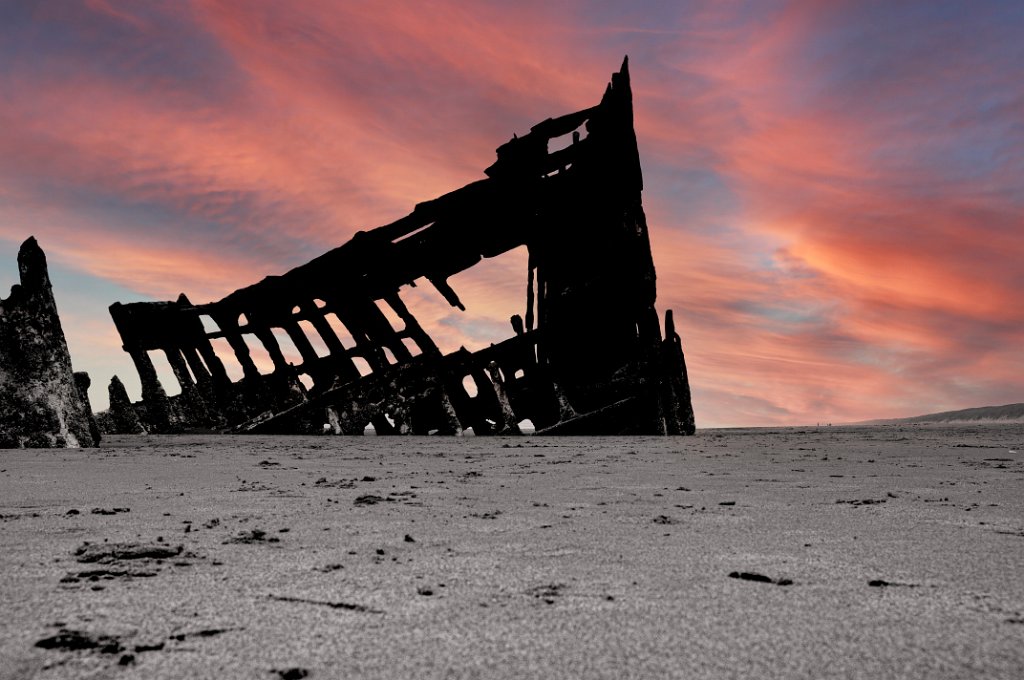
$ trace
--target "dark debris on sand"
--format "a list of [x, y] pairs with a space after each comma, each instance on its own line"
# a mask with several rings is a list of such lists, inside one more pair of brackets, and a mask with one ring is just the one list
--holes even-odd
[[268, 536], [264, 530], [258, 529], [254, 529], [249, 531], [243, 531], [228, 539], [222, 542], [225, 544], [245, 544], [268, 543], [276, 543], [281, 542], [279, 538], [272, 536]]
[[309, 672], [307, 669], [299, 667], [293, 667], [286, 669], [274, 669], [270, 672], [276, 673], [281, 680], [300, 680], [309, 676]]
[[57, 634], [40, 640], [35, 643], [37, 648], [67, 651], [96, 650], [102, 653], [113, 654], [120, 653], [123, 649], [118, 637], [103, 635], [95, 635], [76, 630], [61, 628]]
[[203, 638], [212, 637], [236, 630], [243, 630], [243, 628], [212, 628], [210, 629], [203, 629], [191, 632], [183, 633], [178, 633], [170, 636], [169, 640], [182, 641], [192, 638]]
[[354, 505], [358, 506], [367, 505], [374, 505], [383, 502], [391, 502], [395, 500], [392, 498], [386, 498], [378, 495], [370, 494], [357, 497], [354, 502]]
[[269, 595], [268, 598], [281, 602], [285, 602], [307, 604], [323, 606], [330, 608], [364, 613], [383, 614], [383, 610], [374, 609], [364, 605], [339, 601], [329, 601], [287, 596]]
[[731, 578], [753, 582], [774, 584], [781, 586], [786, 586], [793, 585], [793, 580], [786, 578], [773, 579], [765, 575], [754, 572], [741, 572], [734, 571], [727, 574]]
[[141, 578], [148, 578], [157, 576], [159, 572], [155, 570], [147, 569], [125, 568], [105, 568], [103, 569], [95, 569], [76, 572], [70, 572], [60, 579], [60, 583], [77, 583], [83, 579], [89, 581], [110, 580], [120, 578], [124, 579]]
[[170, 546], [159, 544], [120, 543], [111, 543], [95, 544], [85, 543], [73, 552], [77, 560], [83, 563], [109, 563], [121, 560], [152, 559], [163, 559], [178, 556], [183, 550], [183, 546]]
[[913, 588], [918, 587], [917, 584], [894, 582], [888, 581], [881, 579], [873, 579], [868, 582], [868, 586], [880, 588], [893, 587], [904, 587]]
[[563, 591], [568, 588], [567, 584], [561, 583], [547, 584], [533, 587], [527, 590], [526, 594], [538, 599], [548, 604], [554, 604], [555, 599], [563, 595]]

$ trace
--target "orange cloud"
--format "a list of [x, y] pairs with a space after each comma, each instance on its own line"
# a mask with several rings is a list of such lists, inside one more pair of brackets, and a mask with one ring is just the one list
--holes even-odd
[[[636, 113], [661, 308], [673, 308], [683, 334], [700, 425], [783, 424], [889, 416], [1020, 399], [1022, 252], [1024, 136], [1018, 125], [1024, 93], [1015, 72], [1013, 25], [987, 6], [949, 22], [923, 5], [793, 2], [778, 7], [723, 1], [618, 7], [594, 3], [520, 3], [515, 6], [443, 0], [425, 6], [315, 0], [294, 6], [263, 0], [243, 4], [204, 0], [168, 7], [90, 0], [83, 7], [42, 7], [8, 44], [31, 38], [0, 79], [6, 97], [0, 120], [0, 236], [13, 241], [26, 229], [40, 235], [56, 263], [164, 300], [182, 291], [201, 302], [305, 261], [363, 229], [389, 222], [423, 201], [479, 178], [500, 143], [543, 118], [592, 105], [623, 52], [631, 53]], [[470, 310], [461, 315], [426, 289], [405, 292], [443, 345], [484, 343], [507, 334], [509, 311], [521, 311], [526, 264], [513, 254], [453, 281]]]

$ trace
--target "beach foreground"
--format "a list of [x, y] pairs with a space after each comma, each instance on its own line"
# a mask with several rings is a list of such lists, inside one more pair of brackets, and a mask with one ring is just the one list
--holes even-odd
[[693, 438], [402, 438], [166, 436], [109, 437], [99, 450], [0, 450], [0, 678], [950, 678], [1024, 678], [1024, 425], [902, 426], [703, 431]]

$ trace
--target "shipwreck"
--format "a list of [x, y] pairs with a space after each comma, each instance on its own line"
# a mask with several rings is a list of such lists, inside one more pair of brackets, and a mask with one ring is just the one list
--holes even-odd
[[[656, 310], [656, 276], [641, 197], [642, 175], [634, 129], [630, 79], [626, 60], [596, 106], [544, 121], [498, 148], [496, 162], [484, 171], [486, 178], [424, 203], [393, 223], [356, 234], [350, 241], [281, 275], [271, 276], [213, 302], [195, 305], [183, 294], [176, 301], [112, 304], [110, 313], [142, 382], [142, 400], [133, 406], [143, 427], [152, 433], [204, 429], [245, 433], [311, 433], [362, 434], [370, 425], [377, 434], [513, 434], [528, 419], [538, 434], [607, 435], [619, 434], [676, 435], [695, 432], [684, 356], [671, 311], [666, 312], [663, 328]], [[509, 338], [481, 350], [442, 353], [402, 300], [403, 288], [426, 280], [452, 306], [466, 311], [449, 278], [481, 262], [522, 246], [529, 252], [523, 313], [511, 317]], [[164, 352], [182, 392], [168, 398], [149, 353]], [[211, 341], [225, 339], [244, 374], [233, 382]], [[297, 364], [288, 360], [278, 339], [283, 330], [302, 358]], [[258, 366], [252, 355], [259, 345], [273, 366]], [[315, 352], [310, 332], [330, 351], [325, 357]], [[352, 340], [347, 347], [335, 330], [340, 322]]]

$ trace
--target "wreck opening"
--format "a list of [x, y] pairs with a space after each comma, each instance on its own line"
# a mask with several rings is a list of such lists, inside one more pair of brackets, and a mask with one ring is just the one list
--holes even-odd
[[207, 334], [215, 334], [220, 332], [220, 329], [210, 316], [204, 314], [199, 317], [204, 329]]
[[586, 125], [587, 124], [583, 123], [573, 130], [549, 139], [547, 149], [549, 154], [566, 149], [586, 138], [587, 134]]
[[369, 363], [362, 356], [352, 356], [352, 362], [357, 369], [360, 377], [364, 377], [370, 375], [373, 371]]
[[298, 322], [298, 327], [301, 331], [305, 339], [305, 341], [312, 349], [317, 359], [318, 358], [328, 357], [331, 353], [327, 338], [337, 340], [336, 336], [333, 336], [333, 331], [328, 331], [331, 335], [322, 335], [311, 321], [305, 319]]
[[[459, 349], [460, 345], [454, 332], [447, 323], [448, 316], [459, 314], [459, 310], [453, 308], [425, 277], [420, 277], [397, 289], [394, 296], [411, 317], [415, 319], [418, 325], [424, 329], [430, 328], [430, 342], [426, 345], [444, 354], [448, 354]], [[420, 335], [412, 331], [404, 335], [402, 342], [411, 354], [423, 353], [418, 340]], [[413, 353], [410, 345], [416, 346], [419, 351]]]
[[[466, 309], [456, 307], [424, 276], [400, 288], [395, 295], [408, 314], [424, 328], [429, 330], [429, 336], [437, 350], [446, 355], [464, 349], [475, 352], [501, 342], [512, 333], [511, 318], [524, 313], [523, 292], [529, 255], [527, 246], [521, 245], [492, 257], [482, 257], [476, 264], [447, 278], [446, 285]], [[412, 357], [424, 351], [417, 345], [415, 333], [401, 339]], [[394, 326], [396, 331], [403, 331], [404, 323]]]
[[226, 339], [218, 337], [210, 339], [211, 351], [217, 358], [230, 381], [235, 382], [241, 380], [244, 376], [244, 372], [241, 364], [236, 357], [230, 345]]
[[419, 356], [422, 352], [421, 348], [417, 344], [412, 338], [406, 337], [402, 338], [402, 342], [406, 347], [411, 357]]
[[254, 333], [244, 333], [242, 338], [247, 348], [259, 375], [268, 375], [274, 372], [276, 368], [270, 354], [266, 348]]
[[406, 323], [387, 301], [383, 300], [378, 300], [375, 304], [390, 325], [393, 332], [401, 332], [406, 330]]
[[462, 385], [464, 390], [469, 398], [475, 398], [478, 394], [478, 388], [475, 380], [472, 375], [463, 376]]
[[331, 330], [338, 339], [344, 349], [349, 350], [355, 347], [356, 343], [351, 334], [335, 313], [332, 312], [325, 315], [326, 321]]
[[[153, 432], [200, 425], [240, 432], [320, 432], [325, 420], [333, 433], [421, 434], [440, 433], [512, 434], [528, 422], [541, 434], [692, 434], [693, 417], [680, 340], [668, 312], [663, 335], [655, 307], [655, 272], [641, 199], [642, 178], [635, 138], [628, 68], [625, 61], [598, 105], [541, 122], [497, 149], [497, 161], [484, 171], [485, 178], [423, 204], [391, 224], [356, 234], [350, 241], [280, 276], [272, 276], [211, 303], [194, 305], [183, 295], [173, 302], [113, 304], [110, 313], [142, 379], [144, 409]], [[173, 374], [182, 381], [182, 393], [168, 398], [146, 352], [168, 349]], [[176, 357], [202, 357], [187, 379]]]
[[164, 351], [155, 350], [146, 352], [155, 369], [157, 377], [165, 387], [165, 392], [169, 397], [179, 395], [182, 390], [180, 384], [172, 370], [171, 365]]
[[[284, 328], [278, 327], [274, 327], [269, 330], [278, 346], [286, 364], [295, 365], [301, 363], [301, 356], [298, 349]], [[283, 367], [277, 367], [280, 371]]]

